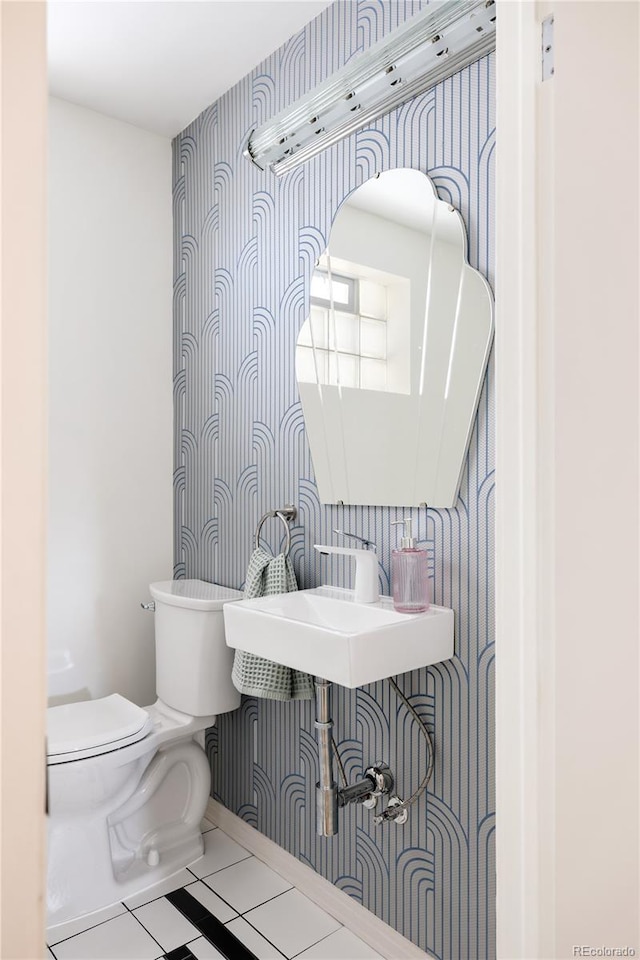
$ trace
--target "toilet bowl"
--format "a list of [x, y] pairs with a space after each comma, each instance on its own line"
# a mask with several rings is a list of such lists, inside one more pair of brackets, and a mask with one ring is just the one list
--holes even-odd
[[204, 851], [200, 826], [210, 792], [210, 768], [205, 753], [193, 737], [214, 723], [217, 714], [237, 708], [241, 697], [230, 682], [233, 652], [225, 645], [222, 604], [242, 597], [241, 592], [194, 580], [151, 584], [155, 605], [157, 701], [143, 709], [117, 694], [95, 700], [67, 704], [49, 708], [47, 754], [49, 812], [48, 829], [47, 927], [51, 928], [134, 895], [199, 858]]

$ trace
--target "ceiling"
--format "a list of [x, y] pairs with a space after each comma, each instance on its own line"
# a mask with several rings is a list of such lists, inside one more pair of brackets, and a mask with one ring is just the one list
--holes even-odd
[[173, 137], [207, 107], [331, 3], [326, 0], [132, 0], [48, 0], [48, 22], [49, 87], [51, 94], [164, 136]]

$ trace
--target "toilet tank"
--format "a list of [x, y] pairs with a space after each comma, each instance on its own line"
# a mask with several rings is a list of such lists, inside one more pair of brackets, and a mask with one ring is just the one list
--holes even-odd
[[198, 580], [176, 580], [152, 583], [149, 588], [155, 603], [156, 690], [158, 697], [170, 707], [193, 716], [205, 716], [223, 713], [236, 709], [240, 703], [240, 694], [233, 685], [231, 678], [234, 650], [226, 646], [224, 631], [223, 604], [243, 598], [241, 591]]

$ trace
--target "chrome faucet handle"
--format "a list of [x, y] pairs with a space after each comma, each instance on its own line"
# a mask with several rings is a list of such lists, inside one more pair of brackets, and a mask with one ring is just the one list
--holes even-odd
[[337, 529], [338, 528], [333, 528], [333, 533], [347, 538], [354, 539], [360, 542], [364, 545], [367, 550], [369, 547], [373, 547], [373, 550], [376, 551], [376, 545], [374, 542], [355, 534]]

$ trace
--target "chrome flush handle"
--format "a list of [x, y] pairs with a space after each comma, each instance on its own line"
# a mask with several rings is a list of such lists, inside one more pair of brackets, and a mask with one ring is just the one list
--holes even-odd
[[142, 602], [140, 604], [141, 608], [148, 611], [153, 612], [155, 611], [155, 601], [151, 601], [146, 603]]

